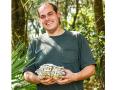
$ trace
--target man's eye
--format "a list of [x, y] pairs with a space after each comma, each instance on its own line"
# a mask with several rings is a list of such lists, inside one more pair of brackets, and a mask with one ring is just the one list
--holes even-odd
[[40, 16], [41, 19], [44, 19], [46, 17], [44, 16]]
[[51, 13], [48, 13], [48, 17], [49, 16], [53, 15], [53, 12], [49, 12]]

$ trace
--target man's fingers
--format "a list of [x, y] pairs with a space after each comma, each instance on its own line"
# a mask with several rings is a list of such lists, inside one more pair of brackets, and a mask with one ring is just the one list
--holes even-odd
[[45, 85], [55, 84], [54, 83], [56, 82], [51, 78], [47, 78], [49, 79], [42, 79], [40, 82]]
[[63, 80], [61, 81], [57, 81], [57, 83], [61, 85], [69, 83], [68, 82], [68, 80]]

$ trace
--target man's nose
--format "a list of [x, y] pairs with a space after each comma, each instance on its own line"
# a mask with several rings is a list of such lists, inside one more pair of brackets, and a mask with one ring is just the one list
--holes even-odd
[[45, 19], [48, 20], [49, 20], [49, 16], [47, 14]]

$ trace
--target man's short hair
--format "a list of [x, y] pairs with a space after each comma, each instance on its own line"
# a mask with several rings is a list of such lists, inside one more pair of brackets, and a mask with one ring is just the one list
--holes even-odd
[[[47, 5], [48, 4], [52, 6], [53, 10], [57, 13], [58, 11], [58, 7], [54, 4], [50, 2], [43, 2], [45, 3], [41, 3], [38, 8], [39, 8], [43, 5]], [[40, 17], [38, 10], [37, 8], [38, 17], [39, 15]]]
[[58, 8], [55, 4], [51, 3], [47, 3], [50, 4], [53, 8], [53, 9], [57, 14]]

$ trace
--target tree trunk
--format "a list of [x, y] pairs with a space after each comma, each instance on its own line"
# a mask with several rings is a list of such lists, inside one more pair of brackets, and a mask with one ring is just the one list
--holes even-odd
[[[101, 32], [105, 33], [105, 25], [103, 13], [103, 4], [102, 0], [94, 0], [94, 7], [95, 19], [96, 29], [98, 33], [98, 36], [100, 35]], [[105, 55], [103, 54], [100, 58], [100, 66], [97, 68], [101, 68], [99, 74], [98, 80], [100, 81], [100, 87], [101, 85], [100, 90], [104, 90], [105, 86], [104, 83], [105, 85]], [[104, 44], [101, 45], [100, 42], [98, 42], [98, 45], [99, 47], [104, 48]], [[98, 40], [99, 41], [99, 39], [101, 39], [104, 43], [105, 39], [106, 38], [101, 38], [103, 39], [100, 38], [98, 37]]]
[[103, 4], [102, 0], [94, 0], [94, 6], [95, 18], [96, 28], [98, 32], [101, 31], [105, 31], [105, 25], [103, 13]]
[[72, 29], [75, 29], [75, 24], [79, 10], [79, 4], [78, 0], [76, 0], [76, 11], [73, 21], [72, 25]]
[[68, 10], [68, 0], [66, 0], [65, 5], [65, 15], [64, 13], [65, 17], [65, 20], [67, 20], [68, 12], [67, 8]]
[[12, 0], [12, 47], [16, 47], [17, 44], [21, 42], [25, 42], [25, 36], [26, 38], [25, 33], [25, 14], [24, 9], [20, 1], [21, 0]]

